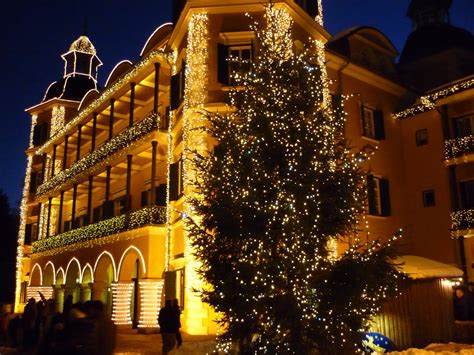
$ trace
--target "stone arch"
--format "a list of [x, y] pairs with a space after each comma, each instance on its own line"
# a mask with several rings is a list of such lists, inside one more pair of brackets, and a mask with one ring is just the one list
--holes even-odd
[[45, 266], [43, 272], [43, 286], [51, 286], [55, 284], [56, 282], [56, 274], [54, 264], [50, 261], [48, 261]]
[[43, 273], [40, 265], [36, 263], [31, 270], [29, 282], [29, 286], [42, 286], [43, 282]]
[[[146, 271], [146, 266], [144, 258], [142, 252], [136, 247], [132, 245], [127, 248], [122, 255], [119, 263], [117, 280], [130, 280], [135, 277], [141, 278]], [[137, 265], [139, 270], [135, 270]], [[136, 275], [136, 271], [138, 271], [138, 275]]]
[[107, 314], [111, 315], [112, 311], [112, 284], [116, 279], [116, 268], [115, 261], [111, 253], [107, 251], [103, 251], [98, 257], [95, 263], [94, 268], [94, 282], [92, 292], [92, 297], [94, 300], [98, 300], [102, 301]]
[[65, 279], [64, 286], [65, 284], [65, 296], [66, 298], [71, 295], [73, 303], [78, 302], [80, 298], [80, 289], [77, 285], [81, 283], [82, 276], [81, 278], [81, 269], [80, 264], [77, 258], [73, 257], [69, 262], [66, 268]]
[[65, 272], [63, 268], [61, 267], [60, 266], [56, 272], [56, 285], [63, 285], [65, 281]]
[[80, 296], [80, 300], [81, 302], [85, 302], [91, 300], [92, 293], [91, 286], [93, 282], [94, 279], [93, 270], [90, 264], [88, 262], [84, 267], [82, 271], [81, 284]]
[[94, 268], [94, 280], [105, 281], [108, 279], [108, 274], [107, 269], [111, 266], [113, 274], [113, 278], [112, 278], [111, 282], [117, 280], [117, 273], [116, 268], [115, 261], [111, 253], [107, 251], [103, 251], [98, 257], [95, 263]]

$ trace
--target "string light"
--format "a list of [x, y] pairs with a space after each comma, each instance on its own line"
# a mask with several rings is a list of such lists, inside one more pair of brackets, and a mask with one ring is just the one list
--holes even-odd
[[64, 126], [65, 122], [65, 107], [61, 105], [56, 105], [58, 106], [53, 106], [52, 111], [51, 121], [50, 136], [53, 136], [58, 130]]
[[140, 318], [138, 326], [140, 328], [158, 328], [158, 314], [161, 307], [161, 302], [162, 292], [164, 285], [164, 280], [155, 281], [149, 280], [142, 280], [139, 282], [140, 298]]
[[26, 295], [27, 299], [34, 298], [36, 302], [42, 301], [42, 299], [40, 293], [43, 295], [46, 300], [54, 298], [54, 288], [51, 286], [28, 286], [26, 291]]
[[474, 135], [469, 135], [469, 136], [458, 138], [447, 140], [445, 142], [445, 159], [449, 160], [450, 159], [457, 158], [463, 155], [474, 152]]
[[112, 313], [112, 319], [115, 324], [119, 326], [122, 325], [132, 325], [131, 312], [131, 306], [133, 294], [134, 286], [134, 282], [127, 282], [121, 281], [112, 283], [112, 296], [113, 300]]
[[451, 229], [453, 237], [468, 236], [474, 235], [474, 209], [468, 209], [466, 210], [462, 210], [456, 211], [451, 213]]
[[35, 254], [51, 250], [53, 250], [57, 253], [74, 250], [80, 248], [96, 246], [112, 242], [108, 238], [107, 241], [101, 240], [104, 237], [123, 232], [130, 231], [127, 235], [114, 236], [114, 240], [120, 240], [131, 239], [139, 236], [139, 233], [130, 233], [136, 229], [147, 225], [164, 224], [166, 220], [166, 207], [154, 206], [151, 207], [146, 207], [136, 211], [118, 216], [86, 226], [78, 228], [47, 238], [42, 239], [37, 241], [32, 244], [32, 250]]

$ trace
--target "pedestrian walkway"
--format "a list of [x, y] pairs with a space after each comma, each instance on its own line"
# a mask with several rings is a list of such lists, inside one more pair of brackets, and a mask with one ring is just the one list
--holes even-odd
[[[119, 330], [117, 333], [117, 343], [114, 355], [154, 355], [161, 354], [162, 343], [160, 334], [138, 334], [136, 330]], [[182, 333], [183, 339], [183, 345], [178, 349], [174, 349], [170, 354], [202, 355], [212, 353], [215, 345], [215, 336], [193, 336]]]

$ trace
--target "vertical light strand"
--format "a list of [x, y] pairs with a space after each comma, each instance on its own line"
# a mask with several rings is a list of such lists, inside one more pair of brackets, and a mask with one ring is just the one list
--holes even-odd
[[319, 40], [313, 40], [316, 48], [317, 58], [317, 63], [320, 69], [321, 76], [321, 80], [323, 84], [322, 92], [323, 98], [323, 108], [327, 108], [331, 107], [331, 97], [329, 87], [330, 81], [328, 77], [326, 65], [325, 51], [325, 47], [323, 42]]
[[50, 137], [51, 137], [60, 129], [64, 127], [65, 123], [65, 107], [60, 105], [58, 106], [54, 106], [52, 110], [51, 124]]
[[[207, 13], [203, 12], [193, 14], [189, 23], [187, 35], [187, 50], [185, 78], [185, 92], [183, 114], [183, 141], [184, 145], [183, 160], [183, 178], [185, 199], [184, 204], [184, 216], [193, 218], [195, 223], [199, 223], [194, 214], [190, 199], [193, 193], [191, 185], [195, 173], [191, 167], [192, 151], [202, 152], [207, 148], [204, 132], [195, 129], [204, 125], [204, 117], [199, 111], [207, 101], [208, 71], [208, 31], [209, 21]], [[186, 276], [185, 280], [188, 332], [193, 335], [202, 332], [203, 325], [202, 316], [198, 310], [203, 308], [199, 296], [192, 291], [202, 288], [202, 282], [196, 271], [201, 266], [194, 256], [193, 250], [186, 222], [184, 228], [184, 237], [185, 245], [184, 256], [186, 264]]]
[[29, 142], [29, 147], [31, 147], [33, 146], [34, 130], [34, 129], [36, 125], [38, 116], [36, 115], [32, 115], [32, 119], [31, 126]]
[[314, 0], [312, 1], [317, 1], [318, 14], [316, 15], [315, 19], [318, 24], [323, 27], [324, 26], [323, 15], [323, 9], [322, 0]]
[[[22, 275], [23, 271], [23, 258], [24, 254], [23, 250], [28, 206], [27, 206], [29, 194], [30, 178], [32, 166], [33, 157], [29, 155], [27, 159], [27, 166], [26, 170], [21, 204], [20, 209], [20, 220], [19, 231], [17, 241], [17, 248], [16, 271], [15, 303], [15, 312], [19, 312], [20, 301], [21, 291]], [[34, 124], [31, 126], [34, 127]]]
[[113, 282], [112, 285], [112, 293], [113, 303], [112, 318], [113, 322], [117, 325], [132, 325], [131, 312], [131, 305], [134, 283], [132, 282]]

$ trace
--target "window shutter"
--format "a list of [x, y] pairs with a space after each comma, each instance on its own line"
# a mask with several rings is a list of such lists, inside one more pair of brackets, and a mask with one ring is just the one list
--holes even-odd
[[175, 201], [178, 199], [179, 195], [178, 185], [179, 183], [179, 162], [174, 163], [170, 164], [170, 199], [171, 201]]
[[373, 175], [368, 175], [367, 178], [367, 192], [368, 196], [369, 214], [372, 215], [377, 215], [376, 205], [375, 200], [374, 181], [374, 179]]
[[390, 204], [389, 187], [389, 181], [386, 179], [381, 179], [379, 180], [380, 192], [381, 205], [382, 215], [385, 216], [390, 216], [391, 212]]
[[142, 191], [141, 194], [141, 207], [146, 207], [148, 204], [148, 191]]
[[36, 146], [40, 144], [41, 144], [41, 135], [42, 129], [41, 125], [38, 125], [38, 124], [34, 126], [33, 133], [33, 145]]
[[306, 12], [313, 18], [315, 18], [318, 14], [318, 8], [317, 1], [315, 0], [310, 0], [306, 2]]
[[166, 204], [166, 184], [161, 184], [157, 187], [156, 188], [156, 205], [159, 206], [165, 206]]
[[374, 117], [375, 139], [380, 140], [381, 140], [385, 139], [384, 124], [383, 115], [383, 111], [381, 110], [374, 110], [373, 115], [375, 116]]
[[176, 74], [171, 77], [171, 110], [174, 110], [178, 108], [180, 103], [180, 96], [179, 98], [180, 92], [180, 73]]
[[31, 224], [27, 224], [25, 225], [25, 229], [24, 244], [27, 245], [31, 245], [32, 241], [32, 226]]
[[229, 64], [227, 58], [228, 60], [228, 47], [222, 44], [218, 43], [218, 82], [219, 82], [225, 85], [229, 85]]

